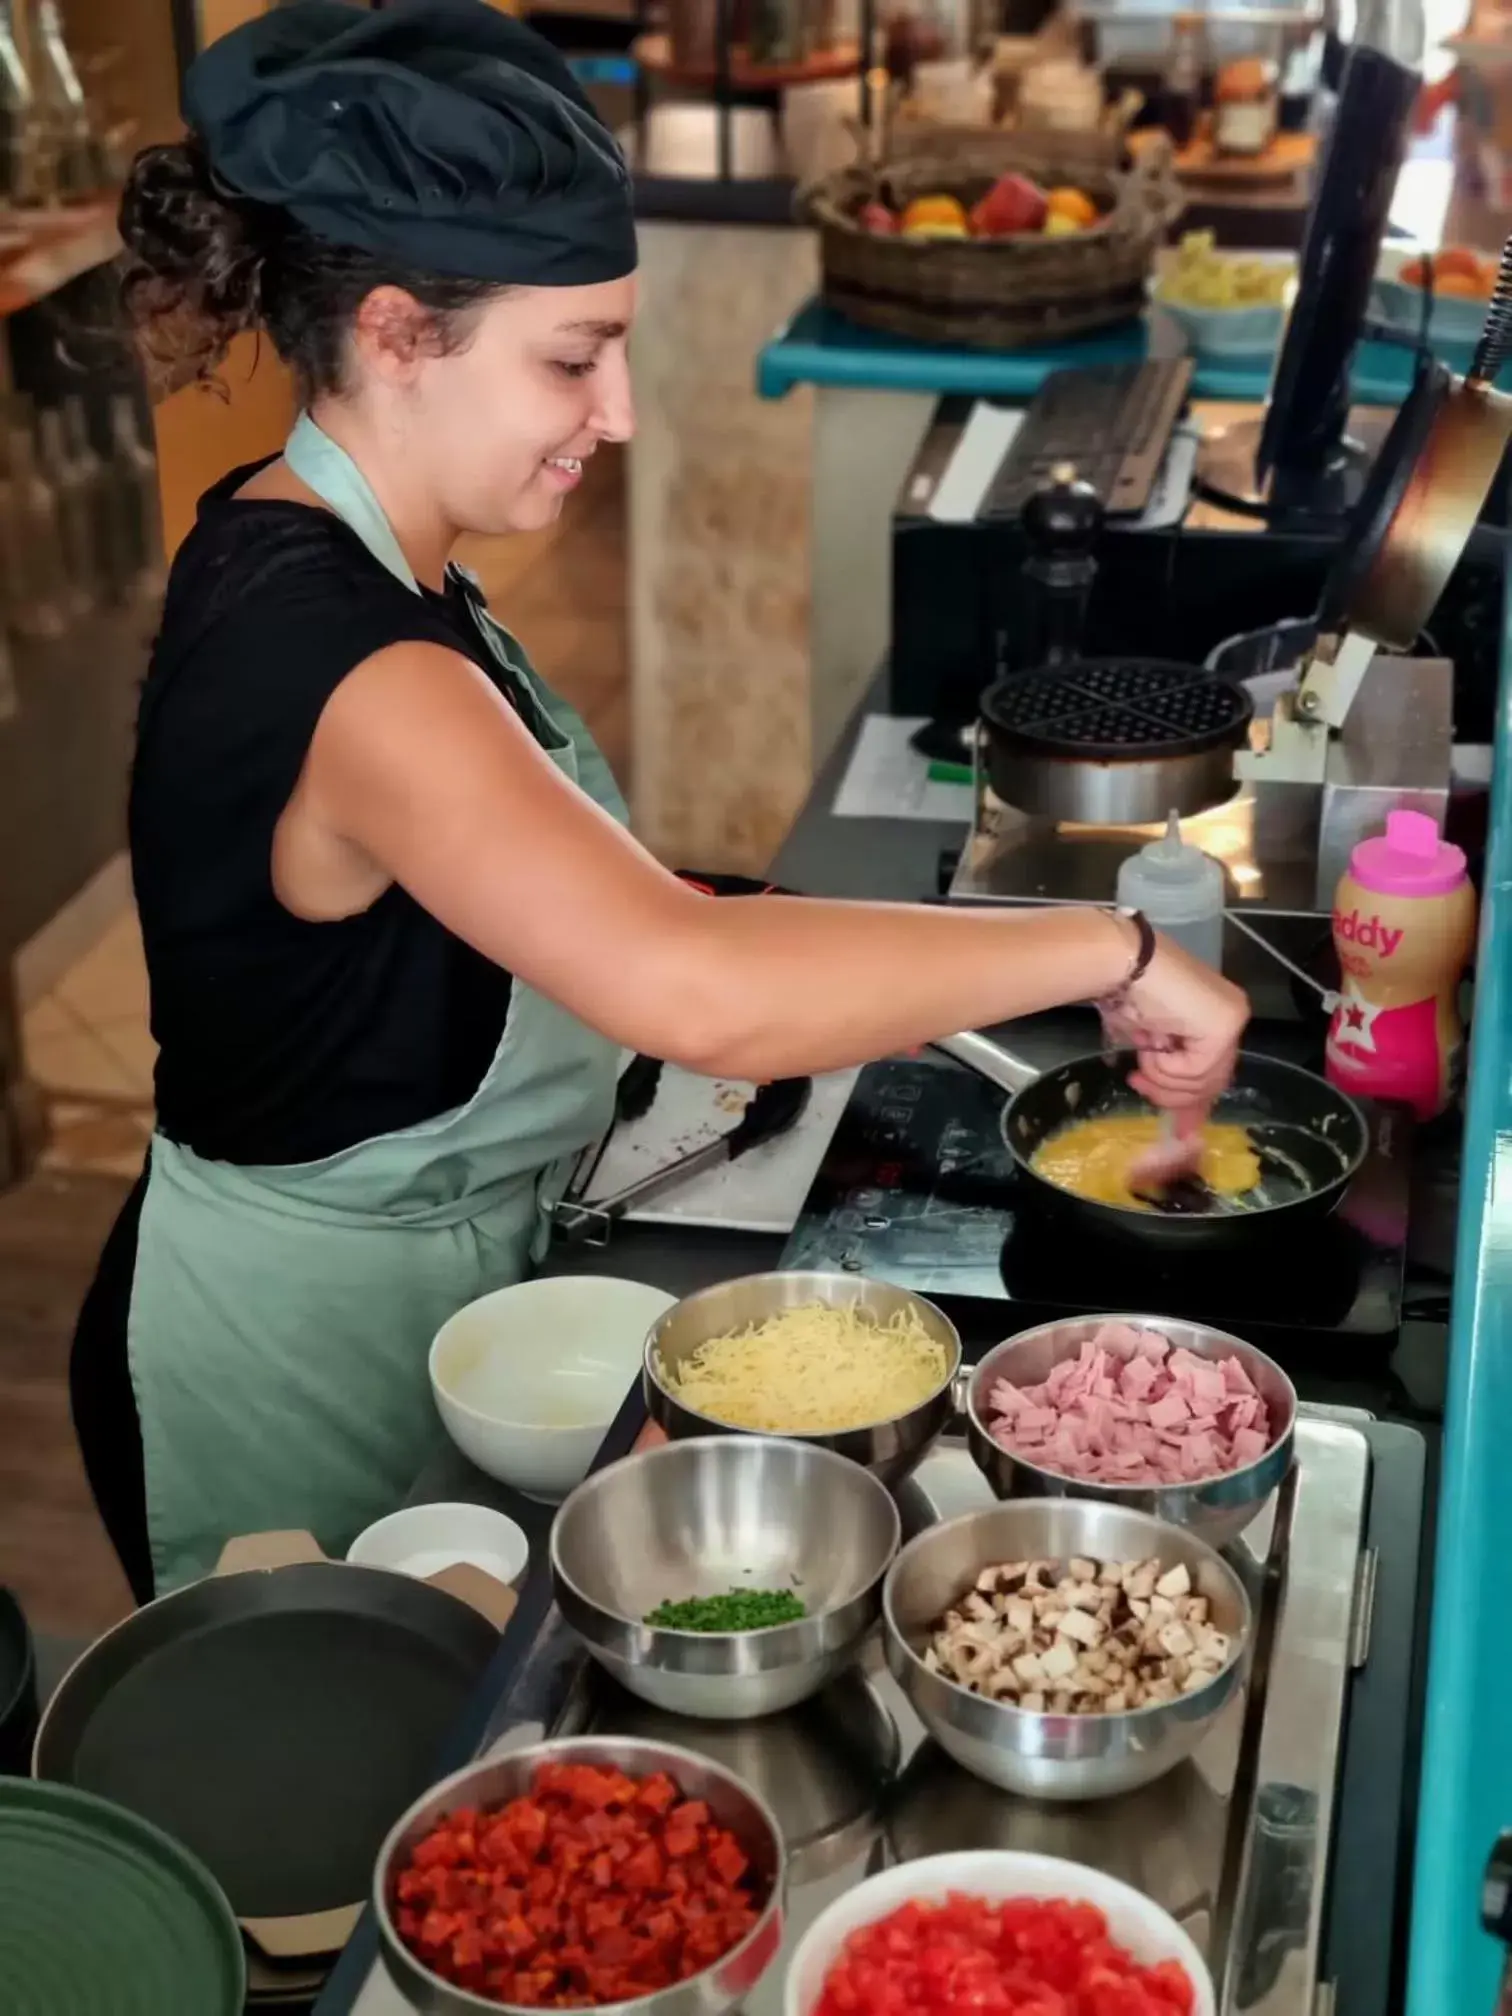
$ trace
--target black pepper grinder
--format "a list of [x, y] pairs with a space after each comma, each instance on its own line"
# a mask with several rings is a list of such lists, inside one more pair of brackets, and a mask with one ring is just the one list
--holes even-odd
[[1027, 550], [1021, 571], [1022, 601], [1015, 669], [1025, 670], [1067, 663], [1081, 656], [1090, 597], [1098, 571], [1096, 552], [1104, 521], [1103, 505], [1093, 487], [1079, 478], [1074, 467], [1065, 463], [1052, 470], [1049, 483], [1028, 498], [1019, 517]]
[[[1501, 1834], [1489, 1857], [1484, 1876], [1481, 1895], [1481, 1919], [1485, 1932], [1512, 1949], [1512, 1830]], [[1503, 1972], [1495, 2016], [1512, 2016], [1512, 1955]]]

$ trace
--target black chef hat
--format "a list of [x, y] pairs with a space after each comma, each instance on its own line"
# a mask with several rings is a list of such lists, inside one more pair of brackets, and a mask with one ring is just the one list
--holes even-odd
[[217, 40], [191, 65], [184, 87], [184, 118], [205, 146], [213, 169], [232, 192], [284, 209], [313, 234], [423, 271], [505, 284], [584, 285], [624, 277], [636, 264], [632, 203], [624, 160], [558, 53], [534, 32], [480, 0], [404, 0], [377, 13], [336, 0], [290, 0]]

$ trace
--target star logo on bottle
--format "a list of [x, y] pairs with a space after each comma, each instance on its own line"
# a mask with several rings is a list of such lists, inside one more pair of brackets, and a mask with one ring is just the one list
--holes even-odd
[[1374, 1053], [1377, 1047], [1374, 1031], [1375, 1022], [1382, 1009], [1346, 989], [1341, 998], [1334, 1027], [1334, 1042], [1362, 1052]]

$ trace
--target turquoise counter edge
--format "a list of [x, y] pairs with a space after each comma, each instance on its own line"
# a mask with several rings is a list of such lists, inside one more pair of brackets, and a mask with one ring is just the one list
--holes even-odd
[[1478, 1902], [1485, 1860], [1499, 1831], [1512, 1825], [1512, 1740], [1503, 1719], [1512, 1700], [1512, 1372], [1512, 899], [1512, 627], [1504, 633], [1484, 902], [1481, 920], [1469, 1079], [1435, 1573], [1407, 2011], [1412, 2016], [1491, 2016], [1504, 1954], [1479, 1927]]
[[[1512, 675], [1511, 608], [1504, 632], [1490, 831], [1478, 959], [1475, 1024], [1471, 1049], [1432, 1615], [1406, 2016], [1491, 2016], [1504, 1954], [1479, 1928], [1478, 1904], [1485, 1859], [1499, 1831], [1512, 1825], [1512, 1735], [1505, 1735], [1502, 1714], [1512, 1701], [1512, 1406]], [[1033, 352], [988, 354], [908, 343], [853, 329], [812, 300], [804, 305], [757, 360], [757, 389], [763, 398], [780, 398], [799, 385], [935, 395], [1031, 396], [1050, 369], [1136, 359], [1146, 348], [1142, 327]], [[1357, 360], [1353, 395], [1363, 403], [1397, 404], [1407, 387], [1407, 359], [1382, 345], [1365, 345]], [[1198, 365], [1195, 396], [1240, 401], [1264, 399], [1269, 367]], [[1466, 360], [1449, 354], [1445, 360], [1463, 371]]]
[[[1148, 325], [1141, 321], [1092, 336], [1019, 352], [992, 352], [905, 341], [849, 324], [816, 298], [805, 302], [756, 358], [756, 390], [763, 399], [778, 400], [798, 386], [933, 395], [1031, 397], [1050, 370], [1135, 361], [1148, 353]], [[1362, 344], [1353, 373], [1353, 395], [1360, 404], [1397, 405], [1411, 381], [1409, 352], [1383, 343]], [[1195, 398], [1245, 402], [1264, 400], [1269, 386], [1270, 360], [1199, 360], [1192, 385]], [[1468, 347], [1463, 355], [1445, 350], [1445, 360], [1463, 372], [1469, 360]]]

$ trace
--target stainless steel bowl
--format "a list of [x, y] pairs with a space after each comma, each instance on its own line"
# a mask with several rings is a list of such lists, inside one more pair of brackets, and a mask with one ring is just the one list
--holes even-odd
[[376, 1866], [373, 1901], [384, 1962], [395, 1985], [422, 2016], [529, 2015], [522, 2006], [484, 1998], [440, 1980], [413, 1955], [398, 1936], [391, 1909], [396, 1882], [414, 1846], [444, 1815], [461, 1807], [495, 1807], [527, 1792], [537, 1767], [546, 1761], [564, 1761], [616, 1768], [636, 1777], [665, 1772], [686, 1796], [705, 1800], [716, 1820], [735, 1834], [767, 1889], [767, 1902], [752, 1932], [710, 1970], [653, 1995], [600, 2006], [607, 2016], [726, 2016], [746, 1999], [777, 1955], [783, 1940], [785, 1861], [781, 1835], [769, 1807], [735, 1775], [703, 1757], [673, 1745], [627, 1738], [587, 1737], [542, 1743], [464, 1768], [428, 1791], [399, 1819], [383, 1844]]
[[947, 1373], [938, 1389], [905, 1415], [832, 1434], [794, 1436], [794, 1440], [835, 1451], [893, 1485], [911, 1472], [953, 1416], [952, 1383], [960, 1363], [961, 1343], [955, 1328], [936, 1306], [912, 1292], [878, 1281], [840, 1273], [779, 1272], [738, 1278], [687, 1297], [661, 1317], [649, 1334], [644, 1357], [643, 1391], [651, 1417], [673, 1438], [761, 1433], [718, 1420], [687, 1407], [662, 1382], [662, 1368], [674, 1369], [702, 1343], [746, 1329], [786, 1310], [819, 1304], [855, 1307], [882, 1324], [901, 1311], [913, 1312], [928, 1333], [946, 1347]]
[[[875, 1476], [831, 1451], [797, 1441], [743, 1436], [719, 1436], [666, 1444], [623, 1459], [587, 1479], [566, 1501], [552, 1526], [550, 1552], [557, 1604], [596, 1660], [629, 1691], [660, 1709], [705, 1720], [740, 1720], [776, 1713], [810, 1697], [850, 1664], [880, 1614], [881, 1581], [901, 1541], [901, 1517], [888, 1489]], [[663, 1602], [725, 1593], [733, 1588], [794, 1590], [810, 1613], [800, 1621], [747, 1632], [707, 1633], [652, 1627], [640, 1621]]]
[[[969, 1380], [966, 1403], [967, 1437], [972, 1457], [1001, 1498], [1065, 1497], [1140, 1511], [1196, 1533], [1216, 1548], [1228, 1545], [1250, 1524], [1292, 1466], [1298, 1401], [1295, 1388], [1280, 1367], [1257, 1348], [1220, 1330], [1172, 1318], [1135, 1314], [1058, 1320], [1029, 1330], [1005, 1340], [982, 1358]], [[1078, 1355], [1084, 1343], [1112, 1321], [1159, 1332], [1177, 1346], [1204, 1358], [1238, 1358], [1268, 1407], [1272, 1440], [1263, 1457], [1245, 1468], [1194, 1484], [1160, 1486], [1118, 1486], [1062, 1476], [1004, 1448], [990, 1434], [988, 1396], [999, 1379], [1021, 1387], [1042, 1383], [1056, 1364]]]
[[[887, 1664], [921, 1720], [944, 1750], [970, 1773], [1002, 1789], [1038, 1799], [1070, 1801], [1109, 1798], [1152, 1782], [1194, 1752], [1241, 1685], [1251, 1630], [1250, 1602], [1239, 1578], [1217, 1552], [1190, 1532], [1123, 1508], [1073, 1498], [1007, 1502], [927, 1530], [902, 1550], [883, 1585], [883, 1625]], [[1126, 1712], [1085, 1715], [1038, 1714], [975, 1694], [927, 1668], [920, 1654], [936, 1621], [966, 1593], [989, 1564], [1028, 1559], [1068, 1559], [1075, 1555], [1103, 1561], [1159, 1558], [1165, 1567], [1187, 1566], [1196, 1592], [1209, 1597], [1214, 1622], [1234, 1640], [1230, 1664], [1205, 1687], [1171, 1702]]]

